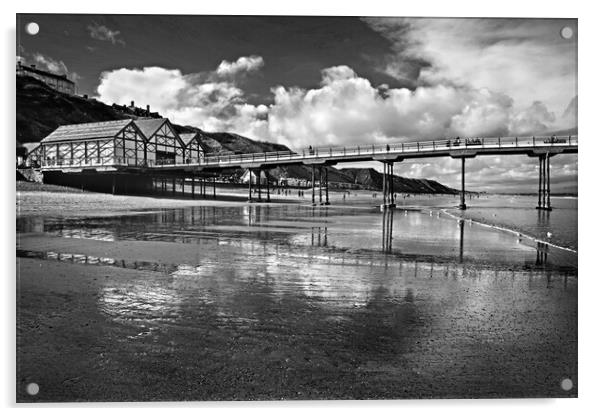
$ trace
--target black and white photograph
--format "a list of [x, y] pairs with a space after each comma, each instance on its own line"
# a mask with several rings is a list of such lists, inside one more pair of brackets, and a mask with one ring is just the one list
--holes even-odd
[[310, 15], [143, 14], [106, 14], [98, 3], [98, 14], [16, 13], [16, 277], [16, 305], [15, 401], [26, 404], [80, 402], [184, 402], [454, 399], [539, 399], [578, 398], [578, 19], [574, 17], [463, 17], [395, 16]]

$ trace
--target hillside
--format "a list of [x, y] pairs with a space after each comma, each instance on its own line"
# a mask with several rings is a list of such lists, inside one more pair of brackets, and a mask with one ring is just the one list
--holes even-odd
[[[435, 181], [426, 179], [416, 179], [406, 178], [395, 175], [393, 177], [393, 185], [395, 192], [406, 193], [457, 193], [457, 191]], [[342, 168], [341, 172], [349, 177], [353, 183], [361, 184], [363, 187], [371, 189], [382, 189], [383, 178], [381, 173], [371, 168]]]
[[38, 142], [52, 132], [60, 125], [121, 119], [125, 117], [110, 107], [97, 101], [60, 93], [50, 88], [43, 83], [33, 78], [16, 76], [16, 121], [17, 145], [28, 142]]
[[[114, 120], [128, 118], [128, 116], [118, 112], [110, 106], [95, 100], [65, 94], [55, 91], [36, 79], [25, 77], [16, 77], [16, 109], [17, 151], [22, 153], [21, 143], [38, 142], [61, 125]], [[211, 153], [217, 154], [286, 151], [291, 150], [282, 144], [256, 141], [237, 134], [224, 132], [205, 132], [193, 126], [174, 125], [178, 132], [202, 132], [205, 142]], [[382, 188], [382, 174], [373, 169], [344, 168], [340, 169], [328, 167], [329, 181], [333, 187], [349, 187], [378, 190]], [[394, 176], [395, 192], [442, 193], [455, 193], [456, 191], [437, 182], [424, 179], [412, 179]], [[272, 176], [307, 180], [311, 178], [311, 168], [300, 165], [274, 168], [269, 172]]]

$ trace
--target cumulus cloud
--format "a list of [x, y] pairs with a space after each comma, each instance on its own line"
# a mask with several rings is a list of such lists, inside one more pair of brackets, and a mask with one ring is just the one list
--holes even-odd
[[[278, 86], [272, 89], [274, 102], [270, 105], [254, 106], [246, 102], [244, 92], [237, 84], [236, 79], [222, 79], [216, 75], [224, 70], [223, 62], [215, 71], [207, 74], [182, 74], [181, 70], [150, 67], [139, 69], [119, 69], [103, 73], [98, 90], [100, 99], [107, 102], [126, 103], [133, 99], [142, 104], [148, 104], [179, 123], [195, 125], [208, 131], [229, 130], [257, 139], [275, 141], [297, 149], [312, 144], [339, 145], [465, 136], [500, 136], [512, 134], [543, 134], [552, 127], [555, 117], [542, 102], [535, 102], [529, 107], [520, 111], [515, 109], [513, 99], [507, 95], [484, 88], [477, 89], [465, 86], [445, 85], [421, 86], [413, 90], [402, 88], [389, 88], [385, 85], [373, 86], [370, 81], [357, 75], [352, 68], [342, 65], [324, 69], [320, 86], [314, 89]], [[238, 65], [236, 71], [250, 72], [256, 70], [254, 65]], [[243, 57], [230, 64], [252, 61]]]
[[561, 27], [572, 26], [576, 32], [576, 19], [483, 19], [461, 18], [446, 19], [430, 18], [367, 18], [366, 23], [393, 43], [393, 50], [382, 70], [392, 76], [403, 79], [409, 76], [406, 63], [409, 58], [425, 60], [426, 64], [422, 67], [417, 80], [418, 85], [434, 85], [443, 84], [466, 85], [476, 88], [485, 88], [511, 96], [517, 108], [522, 109], [529, 107], [535, 100], [544, 103], [553, 113], [560, 114], [570, 100], [577, 95], [577, 58], [576, 37], [567, 41], [560, 36]]
[[556, 119], [555, 115], [549, 112], [545, 105], [539, 101], [535, 101], [531, 106], [520, 112], [513, 118], [510, 129], [520, 135], [524, 135], [535, 134], [539, 132], [545, 132], [548, 128]]
[[343, 66], [324, 69], [320, 88], [307, 90], [296, 88], [277, 87], [273, 89], [274, 103], [269, 110], [269, 138], [294, 147], [309, 143], [317, 143], [335, 145], [423, 139], [434, 139], [459, 136], [499, 136], [519, 134], [543, 134], [551, 128], [555, 118], [540, 101], [522, 111], [515, 110], [513, 99], [507, 95], [484, 88], [478, 89], [466, 86], [445, 85], [421, 86], [413, 90], [404, 88], [392, 89], [382, 86], [374, 87], [367, 79], [357, 76], [350, 67]]
[[[180, 70], [157, 67], [147, 67], [140, 69], [129, 69], [123, 68], [102, 73], [100, 83], [97, 89], [99, 99], [108, 103], [129, 103], [132, 99], [141, 105], [148, 104], [155, 110], [179, 124], [192, 125], [207, 131], [229, 131], [255, 138], [265, 138], [267, 134], [267, 118], [268, 108], [264, 105], [255, 106], [246, 103], [244, 93], [237, 85], [237, 78], [260, 67], [261, 57], [243, 57], [234, 62], [220, 65], [216, 70], [208, 73], [183, 74]], [[227, 74], [228, 79], [222, 78]], [[220, 67], [221, 73], [217, 75]]]
[[87, 26], [88, 31], [91, 37], [98, 40], [111, 42], [113, 44], [119, 43], [125, 46], [125, 41], [120, 38], [121, 31], [111, 29], [106, 26], [94, 22]]
[[262, 57], [253, 55], [251, 56], [238, 58], [235, 62], [231, 62], [224, 60], [221, 62], [216, 71], [216, 75], [223, 77], [231, 77], [241, 73], [245, 73], [258, 70], [264, 65], [264, 61]]

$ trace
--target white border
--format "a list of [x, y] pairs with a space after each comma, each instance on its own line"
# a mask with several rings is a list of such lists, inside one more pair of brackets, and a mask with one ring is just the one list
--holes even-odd
[[580, 240], [579, 267], [579, 399], [545, 400], [448, 400], [357, 402], [280, 402], [258, 403], [203, 403], [75, 405], [50, 406], [49, 410], [31, 406], [21, 410], [27, 413], [41, 411], [55, 414], [88, 412], [95, 414], [118, 411], [123, 412], [138, 408], [146, 413], [162, 414], [167, 406], [185, 412], [239, 411], [248, 414], [291, 414], [324, 413], [342, 409], [347, 415], [364, 414], [369, 410], [430, 414], [463, 415], [471, 414], [504, 415], [516, 412], [544, 413], [548, 415], [586, 414], [599, 407], [600, 365], [600, 326], [598, 306], [601, 290], [599, 266], [593, 262], [600, 255], [595, 251], [600, 219], [598, 199], [601, 178], [594, 145], [600, 142], [600, 87], [600, 13], [594, 7], [595, 2], [563, 1], [529, 2], [522, 0], [505, 0], [494, 3], [482, 1], [440, 1], [424, 0], [416, 2], [373, 0], [366, 2], [307, 0], [295, 2], [252, 0], [201, 2], [177, 2], [105, 0], [100, 2], [31, 0], [3, 5], [1, 17], [4, 36], [3, 49], [1, 117], [3, 129], [2, 140], [8, 150], [2, 157], [2, 190], [12, 198], [4, 198], [2, 219], [4, 232], [2, 262], [7, 270], [3, 275], [2, 306], [5, 328], [2, 347], [1, 405], [14, 409], [15, 369], [15, 324], [15, 254], [15, 207], [14, 174], [12, 170], [15, 135], [15, 93], [13, 68], [15, 51], [15, 13], [94, 13], [201, 14], [259, 14], [381, 16], [473, 16], [500, 17], [579, 17], [579, 127], [581, 149], [579, 153], [579, 232]]

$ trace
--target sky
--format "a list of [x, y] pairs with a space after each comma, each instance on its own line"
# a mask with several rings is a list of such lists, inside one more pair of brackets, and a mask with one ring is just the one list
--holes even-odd
[[[78, 92], [108, 103], [147, 105], [178, 124], [195, 126], [207, 131], [230, 131], [254, 139], [284, 144], [294, 149], [319, 146], [401, 142], [467, 136], [537, 135], [561, 131], [577, 132], [577, 19], [502, 19], [359, 17], [100, 15], [21, 15], [17, 17], [17, 57], [26, 63], [65, 74], [78, 83]], [[536, 192], [538, 160], [524, 156], [501, 157], [487, 156], [466, 161], [467, 189], [496, 192]], [[461, 162], [450, 157], [397, 162], [394, 173], [409, 177], [427, 177], [458, 188]], [[577, 155], [559, 155], [551, 159], [552, 192], [577, 192]], [[27, 23], [36, 22], [41, 30], [33, 36], [25, 30]], [[377, 162], [363, 165], [382, 169]]]

